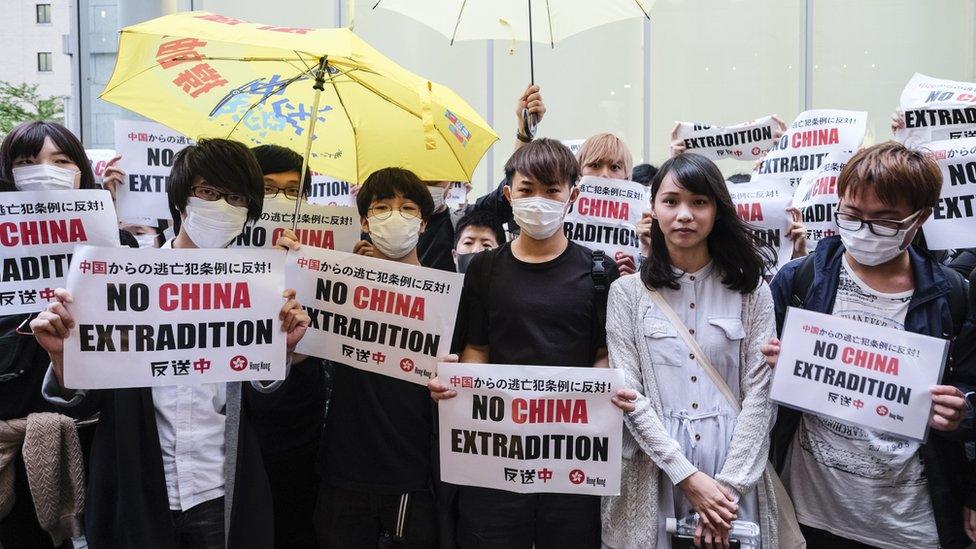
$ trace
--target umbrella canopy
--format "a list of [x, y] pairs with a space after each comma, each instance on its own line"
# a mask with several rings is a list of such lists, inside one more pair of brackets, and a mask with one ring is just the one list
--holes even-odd
[[[425, 24], [454, 41], [491, 39], [527, 41], [531, 40], [552, 45], [567, 37], [592, 28], [618, 21], [636, 17], [649, 17], [649, 9], [655, 0], [407, 0], [378, 0], [374, 7], [379, 7], [403, 14]], [[535, 25], [534, 32], [529, 33], [531, 24]]]
[[115, 71], [100, 97], [194, 138], [224, 136], [250, 145], [279, 144], [304, 154], [311, 140], [307, 163], [314, 170], [354, 182], [361, 182], [372, 172], [392, 165], [412, 170], [423, 180], [470, 180], [474, 169], [498, 136], [471, 106], [450, 89], [420, 77], [400, 67], [345, 28], [329, 29], [296, 28], [257, 24], [206, 12], [183, 12], [122, 29]]

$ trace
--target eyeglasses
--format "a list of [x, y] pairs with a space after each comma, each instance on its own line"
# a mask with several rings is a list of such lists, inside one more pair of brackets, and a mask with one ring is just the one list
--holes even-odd
[[384, 204], [379, 204], [368, 209], [370, 216], [375, 217], [380, 220], [384, 220], [388, 219], [392, 216], [393, 211], [397, 211], [401, 217], [408, 220], [422, 217], [420, 207], [411, 203], [406, 203], [401, 205], [399, 209], [395, 210], [389, 206]]
[[291, 200], [297, 200], [301, 195], [301, 189], [297, 187], [290, 187], [283, 189], [273, 186], [268, 185], [264, 187], [264, 196], [267, 198], [274, 198], [280, 193], [284, 194], [285, 197]]
[[238, 207], [248, 207], [249, 202], [247, 197], [239, 194], [229, 193], [225, 193], [209, 187], [201, 186], [196, 186], [191, 188], [191, 192], [193, 196], [206, 201], [212, 202], [223, 199], [230, 205]]
[[871, 233], [877, 236], [893, 236], [897, 235], [899, 231], [903, 229], [905, 224], [911, 222], [922, 212], [918, 211], [900, 221], [893, 220], [863, 219], [849, 213], [837, 212], [836, 216], [837, 224], [840, 228], [851, 231], [858, 231], [865, 225], [867, 225]]

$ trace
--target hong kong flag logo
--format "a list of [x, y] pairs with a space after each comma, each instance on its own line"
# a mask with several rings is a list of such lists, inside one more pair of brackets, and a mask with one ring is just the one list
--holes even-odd
[[409, 372], [413, 371], [415, 364], [410, 358], [405, 358], [400, 361], [400, 368], [405, 372]]
[[569, 479], [572, 484], [577, 485], [582, 484], [586, 480], [586, 476], [582, 470], [578, 469], [575, 469], [569, 472]]
[[242, 355], [237, 355], [230, 360], [230, 368], [236, 372], [240, 372], [244, 370], [248, 367], [249, 363], [246, 357]]

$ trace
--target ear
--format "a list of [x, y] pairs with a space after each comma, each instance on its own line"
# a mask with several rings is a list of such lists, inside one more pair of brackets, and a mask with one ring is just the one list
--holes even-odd
[[508, 184], [503, 186], [502, 191], [503, 196], [505, 200], [511, 204], [512, 199], [511, 196], [511, 188], [510, 184]]
[[369, 233], [369, 225], [368, 220], [365, 216], [360, 218], [361, 226], [361, 232], [365, 233]]
[[906, 232], [905, 238], [901, 245], [901, 249], [906, 249], [914, 240], [919, 230], [932, 213], [932, 208], [925, 208], [919, 215], [913, 224], [914, 226], [912, 229]]
[[580, 189], [579, 186], [574, 185], [571, 191], [570, 200], [568, 201], [572, 204], [575, 203], [578, 198], [580, 193]]
[[419, 230], [419, 234], [420, 234], [424, 233], [427, 227], [427, 221], [425, 220], [423, 221], [422, 222]]
[[452, 250], [451, 252], [454, 263], [457, 265], [458, 259], [458, 255], [459, 255], [456, 250]]

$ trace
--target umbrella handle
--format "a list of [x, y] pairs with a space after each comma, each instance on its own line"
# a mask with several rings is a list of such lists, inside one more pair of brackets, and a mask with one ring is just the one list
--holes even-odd
[[[319, 65], [315, 71], [315, 80], [313, 88], [315, 90], [313, 102], [312, 115], [309, 124], [305, 150], [303, 157], [302, 170], [300, 175], [304, 185], [305, 176], [308, 172], [308, 167], [320, 99], [321, 94], [324, 90], [325, 76], [327, 69], [327, 55], [320, 59]], [[296, 199], [296, 205], [293, 219], [292, 230], [295, 231], [297, 227], [301, 204], [306, 197], [303, 194]]]

